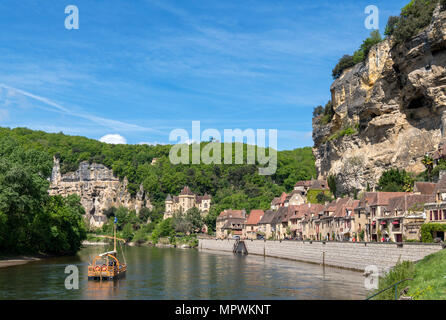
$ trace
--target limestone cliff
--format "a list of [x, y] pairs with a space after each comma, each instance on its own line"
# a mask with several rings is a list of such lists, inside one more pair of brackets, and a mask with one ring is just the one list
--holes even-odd
[[363, 190], [368, 182], [373, 189], [384, 170], [395, 167], [418, 173], [424, 170], [421, 160], [425, 154], [437, 150], [446, 137], [446, 13], [436, 8], [432, 23], [421, 33], [404, 44], [394, 45], [391, 39], [387, 39], [372, 48], [365, 62], [348, 69], [331, 86], [332, 99], [335, 115], [330, 123], [324, 125], [321, 117], [313, 118], [313, 136], [317, 170], [320, 178], [325, 178], [329, 175], [336, 175], [339, 193], [351, 193], [355, 189]]
[[59, 195], [66, 196], [70, 194], [76, 194], [80, 196], [82, 205], [85, 209], [87, 219], [92, 226], [100, 227], [105, 221], [104, 210], [114, 207], [124, 206], [130, 210], [135, 210], [138, 212], [144, 207], [152, 209], [149, 197], [141, 185], [138, 193], [133, 198], [127, 190], [127, 186], [128, 182], [126, 178], [122, 181], [113, 175], [113, 171], [101, 164], [90, 164], [87, 162], [81, 162], [77, 171], [61, 175], [59, 160], [55, 157], [49, 193], [52, 195]]

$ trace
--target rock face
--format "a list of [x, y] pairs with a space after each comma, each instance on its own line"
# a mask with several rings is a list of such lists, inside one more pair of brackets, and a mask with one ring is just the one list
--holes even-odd
[[365, 62], [348, 69], [331, 86], [332, 99], [335, 115], [329, 124], [322, 124], [322, 117], [313, 118], [313, 128], [314, 152], [319, 178], [325, 178], [329, 175], [336, 176], [338, 192], [345, 194], [364, 189], [368, 182], [373, 189], [384, 170], [394, 167], [417, 173], [424, 171], [424, 167], [421, 161], [425, 154], [436, 151], [446, 139], [446, 12], [437, 8], [434, 13], [432, 24], [421, 33], [404, 44], [394, 45], [390, 38], [373, 47]]
[[52, 195], [59, 195], [66, 196], [72, 194], [76, 194], [80, 196], [82, 205], [85, 209], [87, 219], [92, 227], [101, 227], [106, 220], [104, 211], [112, 207], [124, 206], [130, 210], [135, 210], [138, 212], [144, 207], [153, 209], [148, 196], [141, 185], [138, 193], [133, 198], [127, 190], [127, 186], [128, 182], [126, 178], [121, 182], [118, 178], [114, 176], [113, 171], [101, 164], [90, 164], [87, 162], [81, 162], [77, 171], [61, 175], [59, 160], [55, 157], [49, 193]]

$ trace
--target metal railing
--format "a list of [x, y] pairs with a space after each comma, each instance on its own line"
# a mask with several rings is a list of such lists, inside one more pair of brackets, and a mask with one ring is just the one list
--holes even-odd
[[414, 279], [410, 278], [408, 278], [397, 282], [386, 288], [366, 298], [365, 300], [369, 300], [374, 297], [394, 287], [395, 289], [395, 300], [398, 300], [398, 284], [399, 284], [406, 281], [411, 281]]

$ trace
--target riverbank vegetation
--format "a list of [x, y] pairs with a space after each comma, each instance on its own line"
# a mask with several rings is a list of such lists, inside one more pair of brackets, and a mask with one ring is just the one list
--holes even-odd
[[49, 196], [48, 191], [49, 183], [47, 179], [51, 171], [52, 165], [50, 158], [40, 151], [22, 148], [16, 140], [4, 136], [0, 141], [0, 250], [1, 254], [32, 253], [57, 255], [68, 254], [73, 254], [80, 248], [82, 240], [86, 238], [86, 231], [82, 217], [84, 210], [81, 205], [79, 197], [73, 195], [66, 198], [59, 196]]
[[[397, 296], [401, 296], [402, 289], [408, 288], [404, 295], [415, 300], [442, 300], [446, 299], [446, 250], [442, 250], [426, 257], [417, 263], [407, 262], [409, 261], [400, 262], [383, 277], [379, 280], [379, 288], [374, 292], [377, 292], [392, 285], [397, 282], [411, 277], [414, 280], [402, 283], [399, 287]], [[376, 300], [391, 300], [395, 298], [394, 290], [391, 289], [375, 297]]]
[[175, 213], [172, 218], [164, 219], [162, 215], [144, 208], [137, 214], [135, 210], [130, 211], [124, 207], [116, 208], [113, 207], [106, 211], [108, 218], [108, 222], [100, 229], [89, 230], [87, 240], [91, 242], [106, 242], [112, 240], [101, 237], [105, 235], [108, 236], [113, 236], [114, 218], [117, 217], [116, 229], [117, 227], [117, 237], [136, 245], [149, 244], [153, 245], [160, 243], [174, 245], [181, 245], [185, 244], [194, 247], [198, 245], [197, 234], [202, 232], [203, 227], [207, 221], [207, 217], [203, 218], [197, 208], [192, 208], [184, 214]]

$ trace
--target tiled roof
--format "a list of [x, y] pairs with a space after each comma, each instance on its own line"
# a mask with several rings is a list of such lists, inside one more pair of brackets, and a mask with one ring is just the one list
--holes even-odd
[[244, 211], [246, 210], [235, 210], [229, 209], [221, 212], [217, 219], [217, 221], [225, 220], [231, 218], [236, 218], [245, 219], [246, 212]]
[[249, 215], [245, 224], [248, 225], [257, 225], [263, 216], [264, 215], [264, 211], [262, 210], [251, 210], [250, 214]]
[[278, 211], [267, 210], [263, 216], [260, 220], [258, 224], [270, 224], [273, 220], [277, 212]]
[[414, 187], [414, 192], [416, 193], [418, 192], [422, 194], [423, 195], [429, 195], [433, 194], [435, 189], [436, 185], [435, 183], [425, 182], [415, 182]]
[[433, 195], [429, 195], [407, 194], [406, 195], [398, 197], [393, 198], [389, 200], [389, 204], [386, 208], [386, 211], [391, 212], [400, 211], [405, 212], [412, 207], [418, 204], [419, 205], [432, 201]]

